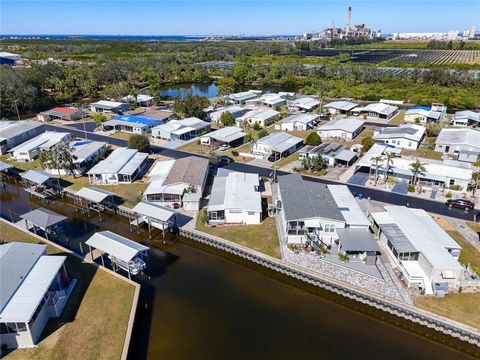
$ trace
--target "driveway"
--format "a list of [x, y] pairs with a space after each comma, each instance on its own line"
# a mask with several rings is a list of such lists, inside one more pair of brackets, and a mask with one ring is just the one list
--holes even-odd
[[406, 195], [407, 193], [408, 195], [408, 181], [398, 181], [394, 186], [392, 189], [392, 193], [393, 192]]
[[268, 161], [265, 157], [265, 159], [259, 159], [255, 158], [248, 163], [248, 164], [254, 166], [258, 166], [262, 167], [271, 168], [273, 164], [273, 163]]
[[347, 182], [348, 184], [364, 186], [367, 182], [369, 177], [369, 174], [368, 173], [358, 172], [356, 173], [354, 173]]

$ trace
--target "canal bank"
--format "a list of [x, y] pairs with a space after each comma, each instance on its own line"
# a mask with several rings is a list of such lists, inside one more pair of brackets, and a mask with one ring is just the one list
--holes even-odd
[[[208, 247], [192, 246], [192, 241], [182, 237], [169, 235], [165, 247], [160, 240], [148, 244], [152, 246], [150, 253], [151, 266], [150, 279], [143, 277], [138, 278], [142, 288], [130, 351], [130, 358], [226, 358], [319, 358], [348, 358], [363, 356], [371, 358], [424, 358], [431, 355], [441, 359], [468, 359], [465, 355], [384, 323], [407, 322], [402, 319], [389, 321], [389, 314], [379, 321], [372, 319], [356, 301], [341, 302], [344, 298], [242, 259]], [[149, 235], [144, 231], [139, 235], [130, 232], [127, 222], [113, 215], [100, 223], [97, 218], [87, 219], [75, 212], [72, 205], [60, 200], [46, 205], [29, 199], [24, 191], [13, 184], [8, 184], [1, 194], [2, 206], [2, 217], [8, 217], [8, 209], [27, 210], [31, 207], [45, 206], [70, 217], [71, 235], [70, 241], [73, 247], [75, 239], [88, 238], [90, 233], [103, 229], [111, 230], [140, 242], [145, 242]], [[426, 338], [437, 339], [428, 329], [419, 326], [418, 333]], [[374, 313], [382, 313], [374, 309], [369, 309]]]

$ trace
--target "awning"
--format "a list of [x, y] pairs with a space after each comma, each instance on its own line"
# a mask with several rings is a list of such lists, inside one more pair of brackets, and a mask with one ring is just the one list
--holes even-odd
[[68, 218], [64, 216], [44, 208], [39, 208], [24, 214], [20, 215], [21, 218], [43, 229], [45, 229], [61, 222]]
[[115, 193], [110, 192], [105, 190], [94, 187], [84, 187], [79, 190], [76, 194], [78, 196], [87, 200], [100, 203], [104, 200], [109, 196], [115, 196]]
[[92, 247], [110, 255], [115, 258], [128, 263], [140, 253], [148, 250], [148, 247], [135, 242], [117, 234], [107, 231], [101, 231], [103, 232], [98, 232], [91, 236], [86, 242], [86, 244]]
[[336, 230], [339, 237], [340, 246], [342, 250], [346, 251], [359, 252], [380, 252], [380, 249], [369, 230], [367, 229], [341, 228]]

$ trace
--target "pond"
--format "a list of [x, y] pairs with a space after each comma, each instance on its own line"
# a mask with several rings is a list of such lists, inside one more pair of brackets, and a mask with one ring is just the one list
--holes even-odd
[[355, 311], [355, 303], [344, 302], [340, 307], [333, 298], [312, 293], [279, 278], [273, 278], [262, 268], [255, 268], [193, 246], [185, 239], [171, 235], [167, 239], [167, 244], [163, 246], [158, 233], [155, 242], [149, 242], [147, 232], [130, 232], [126, 219], [116, 216], [107, 216], [101, 223], [96, 216], [89, 219], [79, 212], [75, 212], [73, 205], [63, 200], [42, 204], [29, 198], [24, 190], [16, 184], [7, 183], [6, 188], [0, 190], [1, 216], [5, 218], [26, 212], [31, 208], [43, 206], [69, 217], [67, 229], [70, 240], [68, 246], [78, 249], [78, 245], [96, 231], [110, 230], [151, 246], [149, 278], [145, 276], [134, 278], [142, 284], [142, 288], [129, 355], [131, 359], [349, 359], [357, 358], [382, 359], [469, 359], [470, 357]]

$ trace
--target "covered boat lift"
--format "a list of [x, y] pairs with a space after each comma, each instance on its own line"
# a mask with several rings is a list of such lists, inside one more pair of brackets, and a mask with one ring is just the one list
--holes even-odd
[[4, 176], [8, 176], [8, 173], [11, 168], [13, 168], [13, 166], [4, 162], [0, 161], [0, 179], [2, 182], [2, 187], [5, 187], [5, 185], [3, 182], [3, 178]]
[[26, 186], [25, 191], [30, 194], [34, 196], [38, 197], [42, 199], [48, 199], [57, 195], [61, 194], [61, 188], [60, 184], [59, 177], [46, 172], [42, 170], [32, 169], [20, 174], [20, 175], [25, 186]]
[[146, 222], [148, 226], [149, 236], [150, 240], [152, 238], [151, 234], [152, 226], [162, 230], [163, 239], [165, 240], [165, 233], [168, 229], [176, 226], [176, 216], [177, 212], [167, 207], [152, 202], [142, 201], [136, 205], [133, 209], [135, 219], [131, 221], [131, 225], [137, 226], [137, 230], [139, 230], [139, 226], [144, 222]]
[[120, 268], [127, 272], [130, 280], [132, 274], [136, 275], [141, 272], [147, 267], [148, 247], [128, 239], [124, 237], [109, 231], [102, 231], [94, 234], [85, 242], [89, 247], [90, 254], [93, 262], [94, 260], [92, 248], [99, 250], [102, 263], [105, 267], [104, 253], [108, 255], [108, 257], [111, 261], [112, 267], [115, 272]]
[[107, 211], [113, 214], [115, 213], [115, 207], [114, 198], [117, 194], [95, 187], [84, 187], [76, 192], [74, 201], [77, 210], [79, 208], [86, 211], [89, 218], [90, 218], [90, 210], [96, 211], [99, 215], [100, 221], [102, 221], [101, 216], [101, 211]]
[[38, 208], [22, 215], [19, 217], [26, 221], [25, 222], [26, 229], [30, 231], [31, 229], [36, 235], [39, 230], [44, 232], [46, 239], [49, 239], [49, 234], [53, 234], [58, 237], [58, 232], [65, 224], [66, 217], [47, 209], [43, 208]]

